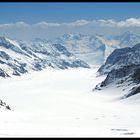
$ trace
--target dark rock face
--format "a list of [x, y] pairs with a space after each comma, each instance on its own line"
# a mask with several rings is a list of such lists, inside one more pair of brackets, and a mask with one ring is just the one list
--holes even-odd
[[[138, 54], [140, 54], [140, 44], [136, 44], [132, 49], [130, 48], [118, 50], [114, 51], [109, 57], [106, 62], [99, 70], [100, 73], [103, 74], [107, 73], [107, 76], [105, 80], [101, 83], [95, 87], [95, 89], [100, 90], [104, 87], [105, 87], [111, 84], [112, 83], [118, 85], [122, 85], [128, 82], [132, 83], [136, 85], [140, 83], [140, 60]], [[140, 86], [136, 86], [132, 88], [130, 92], [122, 97], [122, 99], [127, 98], [129, 97], [137, 94], [140, 93]], [[122, 64], [119, 66], [118, 68], [118, 64]], [[106, 70], [104, 69], [108, 69], [108, 71]], [[123, 51], [126, 50], [126, 52]], [[116, 56], [114, 55], [117, 54]]]
[[22, 74], [28, 72], [25, 67], [25, 65], [19, 64], [18, 65], [13, 63], [7, 63], [7, 65], [11, 67], [14, 71], [17, 71]]
[[116, 81], [116, 85], [118, 83], [122, 83], [127, 81], [128, 79], [135, 83], [140, 83], [140, 65], [131, 65], [127, 66], [122, 67], [124, 68], [116, 69], [115, 71], [115, 69], [109, 72], [105, 80], [101, 83], [102, 87], [109, 85], [111, 83], [115, 83]]
[[13, 75], [18, 76], [20, 76], [19, 72], [15, 71], [14, 70]]
[[42, 67], [40, 63], [35, 63], [34, 66], [33, 70], [39, 71], [42, 70]]
[[65, 61], [62, 62], [62, 65], [66, 67], [65, 68], [71, 67], [72, 68], [77, 68], [83, 66], [85, 68], [90, 68], [89, 65], [88, 65], [84, 62], [80, 60], [77, 60], [71, 63], [69, 63]]
[[131, 48], [127, 48], [119, 49], [114, 50], [112, 54], [110, 54], [106, 61], [104, 65], [99, 68], [98, 72], [101, 74], [105, 74], [110, 72], [111, 70], [116, 69], [122, 68], [122, 67], [131, 65], [136, 64], [134, 65], [139, 65], [140, 63], [140, 44], [136, 44], [135, 46]]
[[8, 74], [1, 69], [0, 70], [0, 76], [4, 78], [9, 77], [10, 77]]
[[2, 46], [7, 49], [9, 49], [20, 54], [22, 54], [26, 55], [26, 53], [25, 53], [18, 47], [9, 41], [10, 40], [4, 37], [0, 37], [0, 46]]
[[140, 83], [140, 68], [137, 68], [132, 76], [133, 80], [137, 83]]
[[71, 66], [76, 67], [81, 67], [83, 65], [84, 68], [90, 68], [88, 64], [83, 61], [79, 60], [77, 60], [72, 63], [73, 65]]
[[133, 87], [130, 92], [123, 96], [122, 99], [127, 98], [136, 94], [140, 93], [140, 86], [136, 84], [140, 84], [140, 44], [136, 44], [135, 46], [131, 48], [127, 48], [119, 49], [115, 50], [107, 59], [105, 64], [103, 66], [102, 65], [98, 71], [101, 74], [107, 74], [107, 75], [106, 79], [95, 87], [95, 89], [100, 90], [104, 88], [102, 87], [106, 87], [111, 84], [116, 84], [117, 87], [121, 86], [125, 85], [124, 86], [128, 85], [133, 85]]
[[131, 90], [131, 92], [123, 96], [123, 100], [125, 98], [128, 98], [129, 97], [137, 94], [140, 93], [140, 86], [136, 86], [135, 88], [134, 86]]
[[3, 51], [0, 51], [0, 57], [7, 60], [10, 59], [10, 56]]
[[8, 110], [11, 110], [10, 106], [6, 104], [6, 103], [1, 100], [0, 101], [0, 108], [3, 107]]
[[60, 53], [64, 54], [69, 57], [70, 56], [73, 54], [69, 52], [63, 45], [59, 44], [53, 44], [53, 45]]

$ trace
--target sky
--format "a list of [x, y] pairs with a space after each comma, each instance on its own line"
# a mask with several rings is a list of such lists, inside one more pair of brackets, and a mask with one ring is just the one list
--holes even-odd
[[135, 18], [139, 17], [140, 9], [140, 3], [124, 2], [125, 3], [113, 2], [85, 2], [72, 2], [41, 2], [43, 3], [35, 2], [13, 2], [9, 3], [5, 2], [7, 3], [0, 3], [0, 23], [10, 23], [14, 22], [23, 21], [30, 24], [36, 23], [41, 21], [56, 22], [60, 23], [63, 22], [69, 22], [82, 19], [88, 20], [97, 19], [111, 19], [122, 20], [128, 18], [135, 17]]
[[102, 34], [117, 34], [124, 31], [131, 30], [138, 32], [140, 32], [140, 4], [138, 1], [137, 3], [127, 2], [122, 3], [116, 2], [76, 2], [39, 2], [18, 2], [9, 2], [4, 3], [0, 3], [0, 36], [7, 36], [12, 38], [23, 39], [27, 40], [28, 39], [32, 39], [36, 37], [45, 38], [54, 38], [63, 34], [68, 33], [74, 33], [93, 34], [97, 33]]

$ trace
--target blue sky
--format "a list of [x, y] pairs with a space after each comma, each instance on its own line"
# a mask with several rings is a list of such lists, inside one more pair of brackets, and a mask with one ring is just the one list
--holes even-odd
[[27, 23], [32, 24], [43, 21], [51, 22], [55, 22], [59, 23], [64, 22], [70, 22], [81, 19], [89, 20], [98, 19], [109, 19], [122, 20], [133, 17], [134, 18], [139, 18], [140, 10], [140, 3], [117, 3], [113, 2], [111, 3], [106, 2], [106, 3], [101, 2], [97, 3], [93, 2], [87, 3], [78, 3], [58, 2], [60, 3], [55, 2], [49, 3], [51, 2], [41, 3], [18, 3], [12, 2], [14, 3], [0, 3], [0, 23], [11, 23], [21, 21], [23, 21]]

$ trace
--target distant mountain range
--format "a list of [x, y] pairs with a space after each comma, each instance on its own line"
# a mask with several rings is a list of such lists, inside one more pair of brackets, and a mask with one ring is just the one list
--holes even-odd
[[[85, 68], [89, 68], [93, 66], [98, 66], [103, 65], [99, 71], [104, 73], [109, 71], [113, 67], [120, 67], [120, 63], [122, 66], [123, 64], [120, 59], [118, 62], [117, 58], [124, 57], [123, 61], [125, 60], [128, 64], [130, 60], [125, 59], [127, 57], [123, 55], [127, 49], [128, 54], [131, 50], [131, 47], [140, 42], [140, 35], [128, 31], [118, 36], [111, 36], [107, 37], [99, 35], [94, 35], [72, 34], [65, 34], [53, 40], [48, 40], [37, 38], [31, 41], [18, 40], [14, 40], [4, 37], [0, 37], [0, 76], [5, 77], [10, 77], [13, 75], [19, 76], [24, 73], [26, 73], [33, 70], [38, 71], [43, 69], [47, 67], [51, 67], [55, 69], [62, 69], [82, 67]], [[139, 56], [138, 54], [137, 57], [133, 62], [137, 63]], [[110, 66], [110, 63], [116, 63], [116, 65]], [[129, 59], [134, 59], [134, 57], [129, 57]], [[121, 48], [127, 48], [125, 49], [120, 49]], [[136, 48], [138, 47], [133, 47]]]
[[116, 49], [128, 47], [133, 47], [135, 44], [140, 43], [140, 34], [133, 33], [133, 32], [128, 31], [116, 36], [110, 36], [92, 35], [74, 34], [65, 34], [62, 36], [52, 41], [53, 42], [63, 45], [71, 52], [77, 56], [77, 57], [86, 62], [90, 65], [102, 65], [106, 60], [109, 55]]

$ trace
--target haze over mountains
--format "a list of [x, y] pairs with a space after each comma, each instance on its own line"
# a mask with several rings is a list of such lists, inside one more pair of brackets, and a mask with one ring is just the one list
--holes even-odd
[[89, 35], [91, 36], [80, 34], [66, 34], [58, 38], [56, 42], [64, 45], [67, 49], [73, 53], [78, 57], [83, 60], [92, 65], [100, 65], [104, 63], [106, 59], [115, 49], [127, 47], [132, 47], [136, 44], [139, 43], [140, 38], [140, 34], [136, 34], [132, 32], [128, 31], [116, 36], [106, 37], [107, 36], [94, 35]]

